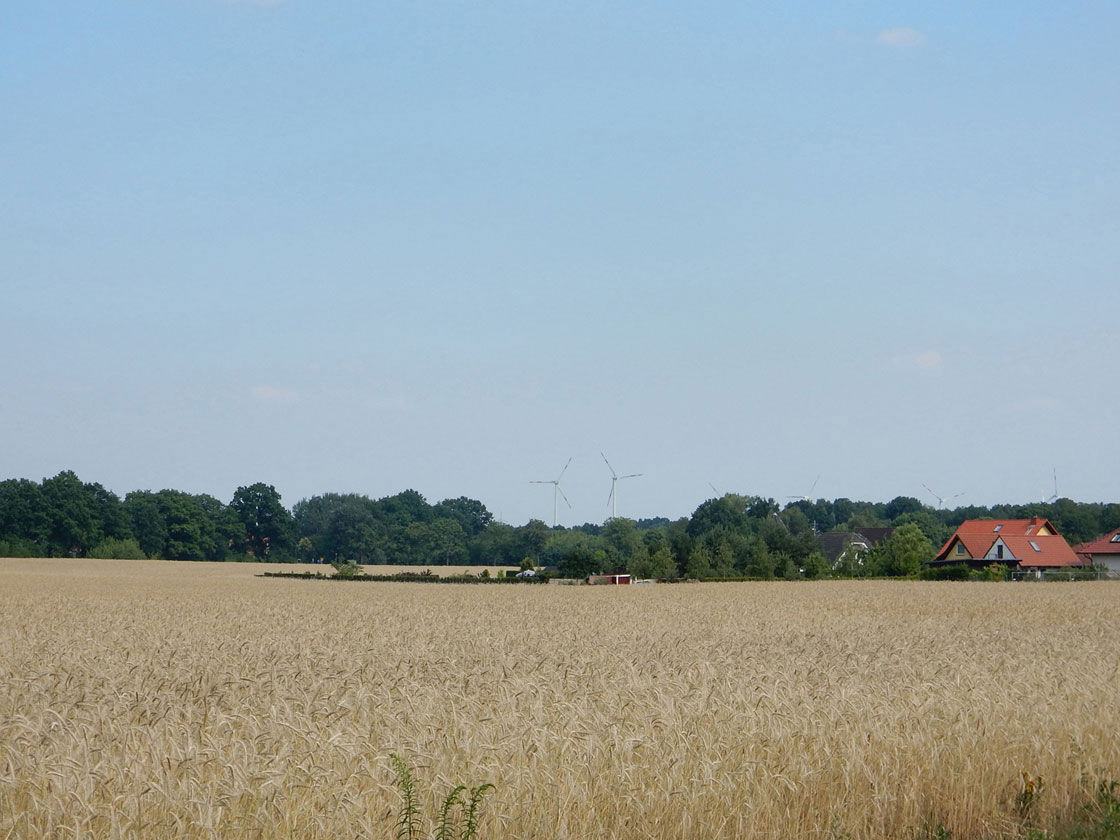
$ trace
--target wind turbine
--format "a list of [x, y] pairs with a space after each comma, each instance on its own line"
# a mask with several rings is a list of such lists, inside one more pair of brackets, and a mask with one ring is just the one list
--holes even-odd
[[643, 474], [630, 474], [621, 476], [616, 473], [603, 453], [601, 451], [601, 455], [612, 475], [612, 483], [610, 495], [608, 499], [608, 504], [611, 508], [611, 518], [616, 518], [616, 506], [617, 502], [616, 487], [617, 481], [640, 476]]
[[[938, 500], [938, 509], [941, 509], [944, 501], [944, 498], [940, 496], [929, 487], [923, 483], [922, 485], [932, 496]], [[965, 492], [961, 491], [950, 496], [949, 499], [954, 499], [965, 494]]]
[[819, 473], [816, 479], [810, 489], [809, 493], [806, 495], [800, 495], [788, 496], [787, 498], [791, 500], [799, 500], [812, 501], [811, 496], [820, 479], [820, 475]]
[[553, 527], [557, 526], [557, 508], [558, 496], [563, 497], [570, 510], [572, 506], [569, 501], [560, 488], [560, 480], [571, 462], [571, 456], [555, 480], [534, 480], [529, 483], [553, 484], [554, 488], [554, 520]]
[[1055, 467], [1053, 472], [1054, 482], [1054, 494], [1048, 498], [1045, 498], [1044, 491], [1041, 495], [1041, 500], [1043, 504], [1048, 504], [1058, 500], [1058, 492], [1056, 472], [1056, 468]]

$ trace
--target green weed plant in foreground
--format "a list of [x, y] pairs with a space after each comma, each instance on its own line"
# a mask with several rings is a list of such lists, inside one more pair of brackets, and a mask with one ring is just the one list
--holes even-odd
[[418, 799], [417, 781], [406, 760], [395, 754], [391, 754], [390, 759], [397, 778], [397, 785], [402, 798], [401, 810], [396, 823], [396, 840], [422, 840], [429, 837], [433, 840], [473, 840], [477, 837], [479, 813], [482, 801], [486, 794], [495, 788], [493, 784], [485, 783], [469, 789], [464, 785], [457, 785], [446, 795], [439, 810], [434, 832], [425, 832], [424, 821]]
[[[1071, 823], [1053, 831], [1033, 829], [1025, 822], [1025, 840], [1120, 840], [1120, 781], [1104, 779], [1098, 782], [1096, 798], [1083, 806], [1081, 815]], [[1017, 800], [1023, 817], [1024, 793], [1028, 794], [1027, 801], [1027, 812], [1029, 817], [1029, 806], [1041, 791], [1041, 779], [1033, 780], [1024, 772], [1024, 791]], [[1037, 783], [1032, 790], [1029, 784], [1032, 780]]]
[[1116, 840], [1120, 840], [1120, 781], [1109, 779], [1098, 782], [1096, 800], [1085, 806], [1085, 822], [1064, 835], [1057, 835], [1049, 840]]

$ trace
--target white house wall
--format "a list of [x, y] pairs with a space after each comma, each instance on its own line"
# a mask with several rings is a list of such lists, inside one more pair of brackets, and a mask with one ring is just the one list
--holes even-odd
[[1120, 578], [1120, 556], [1116, 555], [1093, 555], [1093, 564], [1105, 567], [1108, 571], [1108, 577], [1113, 578]]
[[[984, 559], [996, 560], [1000, 560], [1004, 561], [1017, 559], [1006, 545], [1001, 538], [997, 538], [989, 550]], [[1003, 547], [1003, 553], [1002, 557], [998, 556], [998, 547]]]

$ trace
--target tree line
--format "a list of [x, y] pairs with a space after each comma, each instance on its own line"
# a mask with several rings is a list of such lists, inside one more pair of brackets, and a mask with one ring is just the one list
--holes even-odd
[[[463, 497], [430, 503], [414, 489], [376, 500], [360, 494], [325, 493], [285, 507], [275, 487], [260, 483], [239, 487], [227, 504], [210, 495], [170, 490], [130, 492], [122, 499], [98, 483], [84, 483], [72, 470], [38, 482], [25, 479], [0, 480], [0, 556], [158, 558], [177, 560], [300, 562], [423, 565], [544, 565], [570, 577], [624, 570], [642, 578], [772, 578], [914, 574], [964, 519], [1048, 517], [1072, 545], [1120, 528], [1120, 505], [1058, 500], [1048, 503], [933, 509], [915, 498], [901, 496], [883, 504], [842, 499], [795, 500], [782, 507], [771, 498], [731, 493], [702, 502], [689, 517], [634, 520], [614, 517], [603, 524], [552, 528], [536, 518], [519, 527], [496, 521], [481, 501]], [[847, 554], [838, 561], [825, 557], [819, 534], [891, 526], [895, 533], [863, 557]]]

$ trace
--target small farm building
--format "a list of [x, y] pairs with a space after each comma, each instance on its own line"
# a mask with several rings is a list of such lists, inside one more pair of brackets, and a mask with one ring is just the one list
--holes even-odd
[[622, 584], [627, 585], [631, 584], [631, 575], [627, 574], [611, 574], [607, 575], [595, 575], [591, 576], [587, 579], [587, 583], [593, 585], [609, 585]]

